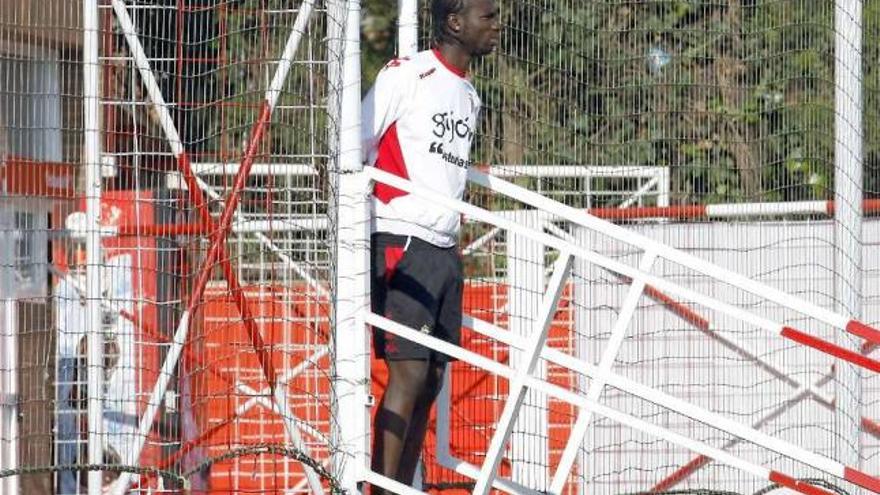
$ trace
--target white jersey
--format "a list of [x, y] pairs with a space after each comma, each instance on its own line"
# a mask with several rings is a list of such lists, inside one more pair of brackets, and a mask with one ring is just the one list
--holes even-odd
[[[391, 60], [379, 73], [375, 84], [363, 101], [362, 112], [362, 141], [365, 164], [410, 180], [415, 184], [452, 198], [461, 199], [465, 188], [467, 171], [471, 164], [470, 153], [481, 103], [473, 86], [465, 77], [465, 73], [444, 60], [437, 50], [427, 50], [408, 58]], [[373, 191], [374, 231], [417, 237], [440, 247], [448, 247], [457, 243], [460, 227], [460, 214], [384, 184], [377, 184]]]

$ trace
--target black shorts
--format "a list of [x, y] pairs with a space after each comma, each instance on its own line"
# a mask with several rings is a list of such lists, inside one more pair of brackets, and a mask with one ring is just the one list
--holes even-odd
[[[371, 239], [372, 276], [371, 281], [371, 303], [373, 312], [414, 329], [456, 345], [460, 345], [462, 314], [463, 269], [460, 255], [456, 247], [440, 248], [421, 239], [384, 233], [375, 233]], [[377, 357], [389, 360], [432, 360], [440, 362], [454, 361], [451, 357], [374, 327], [374, 347]]]

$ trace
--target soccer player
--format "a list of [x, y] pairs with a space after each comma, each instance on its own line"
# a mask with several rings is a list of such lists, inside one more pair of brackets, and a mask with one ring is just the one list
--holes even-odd
[[[462, 198], [481, 102], [467, 75], [471, 60], [491, 53], [497, 44], [500, 30], [497, 7], [494, 0], [433, 0], [434, 47], [410, 57], [392, 60], [380, 71], [375, 84], [363, 101], [362, 140], [366, 163], [452, 198]], [[387, 185], [377, 184], [373, 190], [372, 281], [372, 310], [402, 324], [457, 345], [460, 341], [463, 270], [457, 245], [461, 215]], [[390, 377], [375, 417], [372, 470], [410, 486], [412, 482], [425, 436], [430, 409], [438, 394], [448, 356], [377, 329], [374, 335], [375, 354], [386, 361]], [[373, 493], [383, 493], [376, 486]]]

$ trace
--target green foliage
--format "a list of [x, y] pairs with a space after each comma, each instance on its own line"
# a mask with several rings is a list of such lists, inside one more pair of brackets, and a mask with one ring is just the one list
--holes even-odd
[[[727, 2], [668, 0], [637, 1], [527, 0], [498, 0], [504, 29], [498, 52], [475, 65], [475, 80], [485, 105], [476, 159], [495, 164], [654, 165], [670, 167], [674, 201], [681, 203], [703, 202], [776, 201], [831, 198], [834, 175], [834, 2], [829, 0], [734, 0]], [[880, 69], [880, 2], [865, 2], [863, 23], [865, 31], [864, 46], [866, 193], [880, 195]], [[366, 88], [379, 67], [392, 54], [397, 2], [377, 0], [365, 6], [364, 83]]]
[[364, 93], [371, 87], [379, 70], [383, 65], [395, 55], [396, 49], [396, 22], [397, 0], [372, 0], [363, 4], [362, 11], [362, 30], [361, 34], [362, 50], [362, 89]]

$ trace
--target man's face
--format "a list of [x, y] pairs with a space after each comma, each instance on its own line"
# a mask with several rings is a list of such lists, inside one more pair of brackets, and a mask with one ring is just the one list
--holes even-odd
[[459, 13], [453, 15], [456, 19], [452, 22], [458, 22], [458, 39], [472, 56], [482, 56], [491, 53], [498, 44], [500, 29], [498, 14], [498, 9], [494, 0], [467, 0], [464, 9]]

